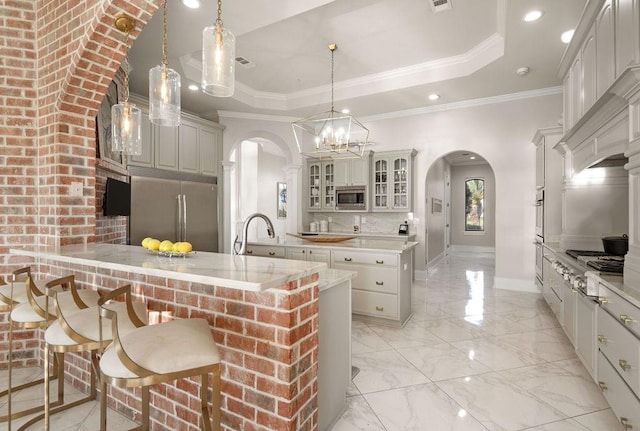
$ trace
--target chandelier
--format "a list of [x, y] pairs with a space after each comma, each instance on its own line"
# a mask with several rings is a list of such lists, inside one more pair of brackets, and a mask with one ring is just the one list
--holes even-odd
[[334, 108], [334, 53], [338, 46], [333, 43], [327, 46], [331, 52], [331, 110], [292, 122], [293, 131], [300, 154], [308, 157], [319, 158], [361, 158], [368, 143], [369, 130], [365, 127], [354, 117], [346, 113], [337, 112]]

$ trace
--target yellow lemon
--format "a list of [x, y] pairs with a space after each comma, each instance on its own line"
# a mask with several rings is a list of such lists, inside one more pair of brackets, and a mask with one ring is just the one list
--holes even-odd
[[165, 240], [161, 242], [159, 246], [159, 251], [164, 252], [169, 252], [173, 251], [173, 244], [172, 242], [168, 240]]
[[148, 242], [154, 238], [148, 237], [147, 237], [142, 240], [141, 244], [144, 248], [148, 248]]
[[173, 245], [172, 250], [173, 252], [177, 252], [181, 251], [179, 249], [181, 242], [176, 242]]
[[159, 250], [161, 242], [159, 240], [151, 238], [148, 242], [147, 240], [147, 248], [150, 250]]
[[178, 247], [177, 251], [183, 253], [188, 253], [192, 251], [192, 244], [188, 242], [180, 242]]

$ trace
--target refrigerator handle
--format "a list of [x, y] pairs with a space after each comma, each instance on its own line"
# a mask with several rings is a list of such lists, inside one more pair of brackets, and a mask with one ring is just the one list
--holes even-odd
[[183, 216], [182, 223], [182, 237], [180, 241], [187, 241], [187, 208], [186, 195], [182, 195], [182, 209], [183, 207], [182, 216]]
[[182, 227], [183, 223], [182, 200], [183, 195], [178, 193], [177, 198], [177, 214], [176, 235], [176, 241], [181, 241]]

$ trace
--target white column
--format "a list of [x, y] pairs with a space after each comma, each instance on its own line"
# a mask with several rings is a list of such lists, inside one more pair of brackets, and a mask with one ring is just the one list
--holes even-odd
[[288, 211], [286, 225], [287, 232], [296, 233], [301, 230], [302, 210], [302, 201], [300, 196], [301, 172], [302, 165], [291, 164], [284, 167], [283, 170], [285, 172], [287, 185], [287, 207]]
[[234, 235], [238, 201], [237, 194], [237, 183], [234, 179], [236, 162], [222, 161], [223, 175], [222, 192], [219, 187], [219, 193], [222, 193], [222, 202], [221, 219], [219, 224], [222, 228], [222, 246], [219, 252], [224, 253], [230, 253]]

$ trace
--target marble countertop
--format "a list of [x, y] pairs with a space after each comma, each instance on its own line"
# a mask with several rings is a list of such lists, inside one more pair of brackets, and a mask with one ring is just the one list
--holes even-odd
[[[258, 291], [278, 287], [287, 282], [301, 278], [326, 269], [326, 263], [300, 261], [284, 259], [202, 252], [194, 252], [185, 257], [163, 257], [137, 246], [97, 243], [82, 245], [67, 245], [56, 249], [38, 248], [11, 248], [11, 254], [42, 258], [77, 264], [95, 265], [99, 268], [127, 271], [179, 280], [251, 291]], [[325, 289], [338, 283], [342, 278], [350, 275], [330, 272], [326, 272]]]
[[317, 231], [319, 232], [299, 232], [299, 234], [308, 233], [312, 233], [320, 235], [346, 235], [355, 236], [359, 238], [370, 238], [383, 239], [406, 240], [414, 240], [416, 235], [415, 232], [411, 232], [407, 235], [403, 235], [396, 233], [385, 233], [375, 232], [359, 231], [358, 233], [346, 231], [333, 231], [323, 232]]
[[382, 240], [384, 239], [364, 239], [356, 238], [349, 240], [338, 242], [314, 242], [290, 236], [277, 238], [260, 238], [253, 241], [249, 241], [249, 244], [256, 245], [279, 246], [315, 248], [322, 248], [345, 249], [367, 251], [401, 253], [417, 246], [420, 242], [408, 241], [401, 241], [394, 239]]
[[326, 268], [319, 271], [319, 289], [321, 292], [325, 290], [333, 287], [339, 284], [352, 278], [357, 276], [357, 272], [353, 271], [333, 269]]

